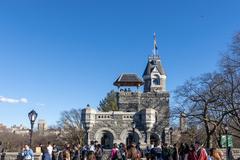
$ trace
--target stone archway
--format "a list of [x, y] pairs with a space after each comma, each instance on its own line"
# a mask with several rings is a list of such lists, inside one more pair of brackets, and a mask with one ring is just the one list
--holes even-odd
[[96, 140], [101, 144], [104, 149], [111, 149], [113, 147], [114, 141], [115, 139], [116, 141], [116, 135], [114, 131], [112, 129], [108, 128], [102, 128], [98, 130], [96, 131], [98, 132], [96, 132], [94, 137], [95, 139]]
[[120, 136], [121, 142], [126, 144], [127, 145], [128, 145], [133, 142], [137, 144], [138, 143], [143, 144], [144, 142], [144, 141], [140, 132], [138, 131], [140, 130], [135, 129], [135, 131], [133, 135], [133, 130], [130, 128], [126, 128], [128, 129], [124, 129], [121, 133]]
[[129, 145], [133, 143], [138, 144], [139, 142], [139, 135], [135, 132], [133, 133], [129, 133], [128, 132], [127, 137], [124, 143], [128, 146]]

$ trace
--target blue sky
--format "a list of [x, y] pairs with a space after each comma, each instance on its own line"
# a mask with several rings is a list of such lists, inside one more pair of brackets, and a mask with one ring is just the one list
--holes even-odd
[[153, 32], [157, 33], [158, 52], [160, 56], [167, 75], [167, 89], [172, 92], [178, 86], [191, 77], [215, 70], [221, 53], [225, 51], [230, 43], [233, 35], [240, 30], [239, 12], [240, 0], [181, 0], [129, 1], [125, 0], [121, 1], [90, 0], [86, 1], [78, 0], [50, 0], [32, 1], [6, 0], [0, 2], [0, 71], [1, 75], [0, 82], [0, 122], [10, 126], [14, 124], [22, 124], [29, 126], [27, 114], [31, 109], [35, 109], [39, 114], [39, 119], [45, 119], [51, 125], [56, 123], [62, 111], [74, 108], [82, 108], [89, 104], [94, 107], [98, 106], [100, 100], [104, 98], [107, 92], [115, 88], [111, 83], [122, 73], [136, 73], [141, 77], [147, 61], [153, 47]]

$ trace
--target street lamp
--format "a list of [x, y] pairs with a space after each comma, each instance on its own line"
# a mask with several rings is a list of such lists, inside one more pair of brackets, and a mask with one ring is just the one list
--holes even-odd
[[28, 113], [28, 117], [30, 121], [31, 126], [30, 135], [30, 148], [32, 145], [32, 141], [33, 127], [34, 123], [37, 118], [37, 116], [38, 114], [33, 110]]
[[229, 154], [228, 141], [228, 131], [229, 129], [227, 123], [226, 125], [225, 123], [224, 128], [226, 135], [226, 160], [230, 159], [229, 158]]
[[132, 129], [133, 133], [132, 142], [135, 143], [135, 131], [136, 125], [134, 121], [132, 123]]
[[170, 138], [170, 145], [172, 145], [172, 138], [173, 128], [171, 127], [169, 128]]

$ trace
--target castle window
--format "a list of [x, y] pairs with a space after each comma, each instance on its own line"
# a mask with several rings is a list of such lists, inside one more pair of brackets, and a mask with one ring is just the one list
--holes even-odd
[[160, 85], [160, 78], [154, 78], [153, 80], [153, 84], [156, 85]]
[[155, 122], [157, 122], [157, 112], [155, 112]]
[[100, 118], [100, 116], [97, 117]]
[[160, 85], [160, 77], [158, 75], [154, 75], [153, 80], [153, 84], [156, 85]]

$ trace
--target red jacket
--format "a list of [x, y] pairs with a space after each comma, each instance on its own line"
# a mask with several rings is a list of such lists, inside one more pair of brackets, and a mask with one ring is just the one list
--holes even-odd
[[197, 155], [198, 155], [198, 159], [196, 160], [208, 160], [208, 156], [206, 150], [204, 148], [200, 148]]

